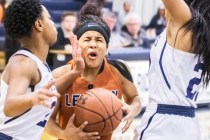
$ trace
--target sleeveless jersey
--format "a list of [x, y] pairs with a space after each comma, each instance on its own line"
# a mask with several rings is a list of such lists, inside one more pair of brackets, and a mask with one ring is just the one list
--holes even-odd
[[[8, 87], [7, 82], [6, 84], [1, 77], [1, 83], [0, 104], [0, 132], [12, 137], [13, 139], [14, 140], [40, 140], [43, 132], [44, 127], [50, 116], [52, 112], [57, 101], [57, 97], [52, 97], [50, 101], [49, 100], [49, 104], [51, 104], [51, 108], [47, 108], [43, 106], [39, 105], [36, 105], [29, 109], [27, 111], [20, 115], [15, 117], [6, 117], [3, 111], [6, 96]], [[40, 82], [35, 85], [34, 88], [35, 91], [41, 88], [51, 81], [52, 79], [52, 75], [50, 70], [40, 59], [30, 52], [25, 50], [21, 50], [17, 52], [13, 55], [24, 55], [33, 59], [36, 63], [41, 76], [41, 78]], [[53, 91], [57, 92], [56, 87], [52, 85], [51, 91]], [[30, 88], [28, 88], [28, 92], [34, 91]]]
[[121, 82], [118, 76], [111, 66], [107, 61], [108, 60], [104, 60], [104, 66], [102, 71], [101, 71], [93, 82], [89, 82], [82, 78], [83, 77], [78, 77], [72, 85], [67, 93], [61, 96], [60, 106], [61, 106], [60, 110], [59, 119], [59, 123], [62, 128], [65, 128], [68, 122], [69, 118], [74, 112], [74, 107], [76, 102], [81, 95], [86, 91], [92, 88], [103, 88], [107, 89], [111, 91], [121, 99], [122, 97], [122, 91]]
[[166, 36], [166, 31], [163, 32], [156, 40], [151, 50], [150, 55], [151, 62], [148, 75], [149, 77], [150, 89], [149, 87], [150, 99], [150, 103], [168, 104], [177, 105], [190, 106], [197, 107], [195, 102], [199, 93], [199, 90], [203, 83], [201, 79], [201, 75], [203, 68], [203, 64], [198, 61], [198, 55], [182, 51], [172, 47], [167, 43]]

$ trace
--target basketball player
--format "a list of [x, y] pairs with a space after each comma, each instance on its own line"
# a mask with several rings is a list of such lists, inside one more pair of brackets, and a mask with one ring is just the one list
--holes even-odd
[[[14, 0], [9, 6], [6, 11], [4, 25], [7, 33], [11, 38], [20, 40], [22, 49], [20, 50], [11, 57], [1, 76], [0, 108], [0, 140], [40, 140], [44, 128], [57, 102], [58, 92], [61, 92], [66, 89], [69, 85], [67, 81], [70, 81], [79, 76], [84, 68], [84, 61], [81, 57], [81, 50], [74, 47], [75, 64], [73, 70], [68, 72], [58, 79], [53, 80], [51, 72], [46, 62], [46, 58], [48, 53], [49, 47], [56, 41], [57, 33], [54, 23], [45, 7], [40, 4], [39, 0]], [[56, 86], [58, 90], [57, 93]]]
[[[90, 140], [98, 139], [107, 140], [111, 140], [112, 134], [102, 137], [95, 135], [89, 135], [82, 131], [84, 126], [77, 128], [73, 125], [74, 115], [74, 107], [76, 102], [81, 95], [86, 91], [93, 88], [103, 88], [107, 89], [111, 91], [117, 96], [121, 99], [123, 97], [125, 102], [123, 108], [127, 115], [125, 116], [124, 120], [127, 122], [122, 131], [124, 133], [129, 127], [133, 120], [135, 116], [139, 114], [141, 106], [140, 101], [137, 90], [135, 86], [132, 81], [130, 74], [124, 64], [117, 61], [110, 61], [106, 60], [105, 56], [107, 51], [110, 35], [110, 30], [106, 23], [99, 17], [101, 9], [103, 5], [104, 0], [88, 0], [81, 10], [81, 17], [76, 25], [74, 29], [74, 34], [78, 37], [71, 39], [72, 45], [78, 45], [82, 50], [82, 55], [84, 59], [85, 63], [85, 68], [83, 73], [74, 82], [60, 99], [49, 121], [46, 131], [52, 135], [60, 139], [71, 140], [69, 139], [77, 140], [81, 140], [85, 139]], [[71, 60], [67, 65], [53, 71], [53, 75], [56, 77], [60, 76], [71, 68], [72, 68], [73, 63]], [[59, 124], [56, 123], [56, 118], [57, 114]], [[85, 122], [86, 125], [89, 122]]]
[[165, 7], [165, 14], [167, 21], [167, 26], [165, 30], [156, 40], [151, 50], [151, 63], [149, 71], [150, 91], [149, 103], [142, 118], [141, 124], [135, 131], [136, 134], [134, 138], [136, 140], [201, 140], [198, 121], [195, 115], [196, 101], [200, 87], [205, 86], [209, 83], [210, 75], [210, 32], [210, 5], [209, 0], [162, 0]]

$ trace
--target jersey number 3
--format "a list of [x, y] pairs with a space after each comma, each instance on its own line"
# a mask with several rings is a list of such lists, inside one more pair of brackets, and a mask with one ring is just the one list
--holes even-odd
[[[200, 78], [196, 77], [192, 78], [189, 82], [187, 89], [187, 93], [186, 97], [192, 100], [196, 100], [199, 92], [198, 91], [194, 91], [193, 93], [193, 86], [198, 86], [201, 82], [201, 75]], [[199, 72], [199, 70], [203, 71], [204, 65], [205, 64], [199, 63], [195, 65], [194, 70], [195, 72]]]

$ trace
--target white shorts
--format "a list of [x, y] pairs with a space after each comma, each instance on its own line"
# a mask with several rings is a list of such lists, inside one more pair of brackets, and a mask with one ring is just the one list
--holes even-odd
[[[133, 139], [134, 140], [200, 140], [200, 130], [198, 120], [194, 115], [193, 117], [193, 113], [191, 109], [183, 108], [181, 110], [176, 108], [171, 110], [167, 108], [161, 111], [157, 111], [159, 107], [159, 105], [155, 104], [148, 104], [145, 112], [142, 118], [140, 125], [137, 126], [134, 131], [135, 135]], [[175, 110], [175, 113], [172, 112]]]

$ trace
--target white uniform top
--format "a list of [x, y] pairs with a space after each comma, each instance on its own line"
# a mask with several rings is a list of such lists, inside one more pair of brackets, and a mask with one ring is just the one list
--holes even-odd
[[198, 95], [198, 92], [203, 83], [201, 80], [201, 73], [203, 68], [203, 64], [198, 62], [198, 57], [194, 54], [175, 49], [169, 45], [166, 41], [166, 31], [163, 32], [156, 40], [151, 50], [150, 55], [151, 62], [149, 72], [149, 80], [150, 84], [149, 89], [150, 97], [150, 103], [166, 104], [186, 106], [191, 106], [196, 107], [195, 101]]
[[[13, 140], [40, 140], [43, 132], [44, 127], [50, 116], [52, 112], [57, 101], [56, 97], [52, 97], [51, 101], [49, 101], [49, 104], [51, 104], [51, 108], [47, 108], [43, 106], [39, 105], [34, 106], [24, 113], [23, 114], [16, 117], [6, 117], [3, 111], [6, 96], [8, 87], [7, 83], [5, 83], [2, 78], [1, 80], [1, 84], [0, 105], [0, 132], [10, 136], [13, 137]], [[39, 83], [35, 85], [34, 90], [34, 91], [40, 89], [52, 80], [52, 75], [50, 69], [37, 57], [30, 52], [25, 50], [21, 50], [17, 52], [16, 51], [15, 55], [20, 54], [27, 56], [31, 58], [36, 62], [37, 66], [38, 69], [41, 75], [41, 79]], [[56, 92], [57, 91], [55, 86], [54, 85], [51, 89], [51, 90]], [[29, 92], [33, 89], [29, 88], [28, 90]]]

